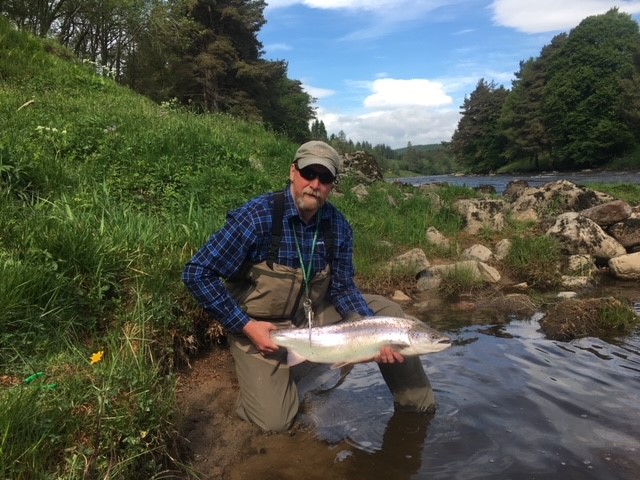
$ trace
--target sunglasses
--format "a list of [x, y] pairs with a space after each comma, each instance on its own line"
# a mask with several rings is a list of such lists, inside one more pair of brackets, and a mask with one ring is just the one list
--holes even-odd
[[326, 185], [334, 183], [335, 179], [334, 175], [329, 172], [319, 172], [315, 170], [310, 167], [307, 167], [300, 169], [296, 163], [295, 165], [296, 169], [304, 179], [308, 181], [312, 181], [318, 178], [321, 183]]

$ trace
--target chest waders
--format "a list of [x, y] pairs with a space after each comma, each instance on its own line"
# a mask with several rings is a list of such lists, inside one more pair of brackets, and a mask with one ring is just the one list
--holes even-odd
[[[294, 268], [276, 263], [282, 237], [284, 206], [284, 192], [276, 192], [273, 196], [273, 206], [271, 240], [268, 256], [266, 260], [257, 264], [246, 264], [238, 276], [227, 281], [227, 287], [231, 295], [251, 318], [270, 321], [291, 321], [294, 325], [301, 326], [306, 322], [302, 299], [306, 297], [307, 289], [305, 285], [305, 268]], [[322, 230], [326, 254], [326, 267], [308, 280], [308, 291], [312, 309], [316, 308], [326, 296], [330, 285], [331, 265], [333, 258], [333, 236], [330, 219], [322, 219], [317, 227]], [[304, 266], [302, 257], [299, 262]]]

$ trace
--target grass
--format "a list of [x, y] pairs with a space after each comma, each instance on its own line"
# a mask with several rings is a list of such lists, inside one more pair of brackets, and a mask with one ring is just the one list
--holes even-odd
[[512, 246], [504, 261], [506, 267], [513, 278], [521, 279], [527, 282], [533, 287], [540, 290], [548, 290], [556, 287], [560, 284], [561, 276], [559, 267], [561, 258], [559, 245], [554, 238], [542, 235], [526, 235], [512, 238]]
[[588, 188], [602, 192], [610, 195], [617, 199], [623, 200], [633, 206], [640, 205], [640, 186], [631, 184], [614, 184], [592, 183], [587, 185]]
[[478, 290], [482, 286], [482, 282], [474, 272], [470, 268], [462, 266], [458, 266], [447, 270], [441, 275], [441, 282], [438, 288], [438, 293], [443, 296], [454, 299], [463, 294], [468, 294]]

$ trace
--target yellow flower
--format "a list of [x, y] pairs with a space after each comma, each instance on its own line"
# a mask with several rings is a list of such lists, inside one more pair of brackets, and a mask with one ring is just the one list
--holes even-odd
[[91, 365], [93, 365], [99, 363], [103, 360], [104, 355], [104, 351], [100, 350], [101, 351], [96, 352], [91, 355], [91, 362], [90, 360]]

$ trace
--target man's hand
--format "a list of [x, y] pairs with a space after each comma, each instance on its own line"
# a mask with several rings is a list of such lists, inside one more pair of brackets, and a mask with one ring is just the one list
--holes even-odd
[[277, 329], [271, 322], [250, 320], [243, 328], [243, 332], [256, 347], [261, 354], [266, 355], [275, 353], [280, 348], [271, 340], [270, 331]]
[[381, 348], [380, 352], [373, 360], [379, 363], [391, 364], [394, 363], [404, 363], [404, 357], [399, 353], [395, 351], [389, 346], [384, 346], [386, 347]]

